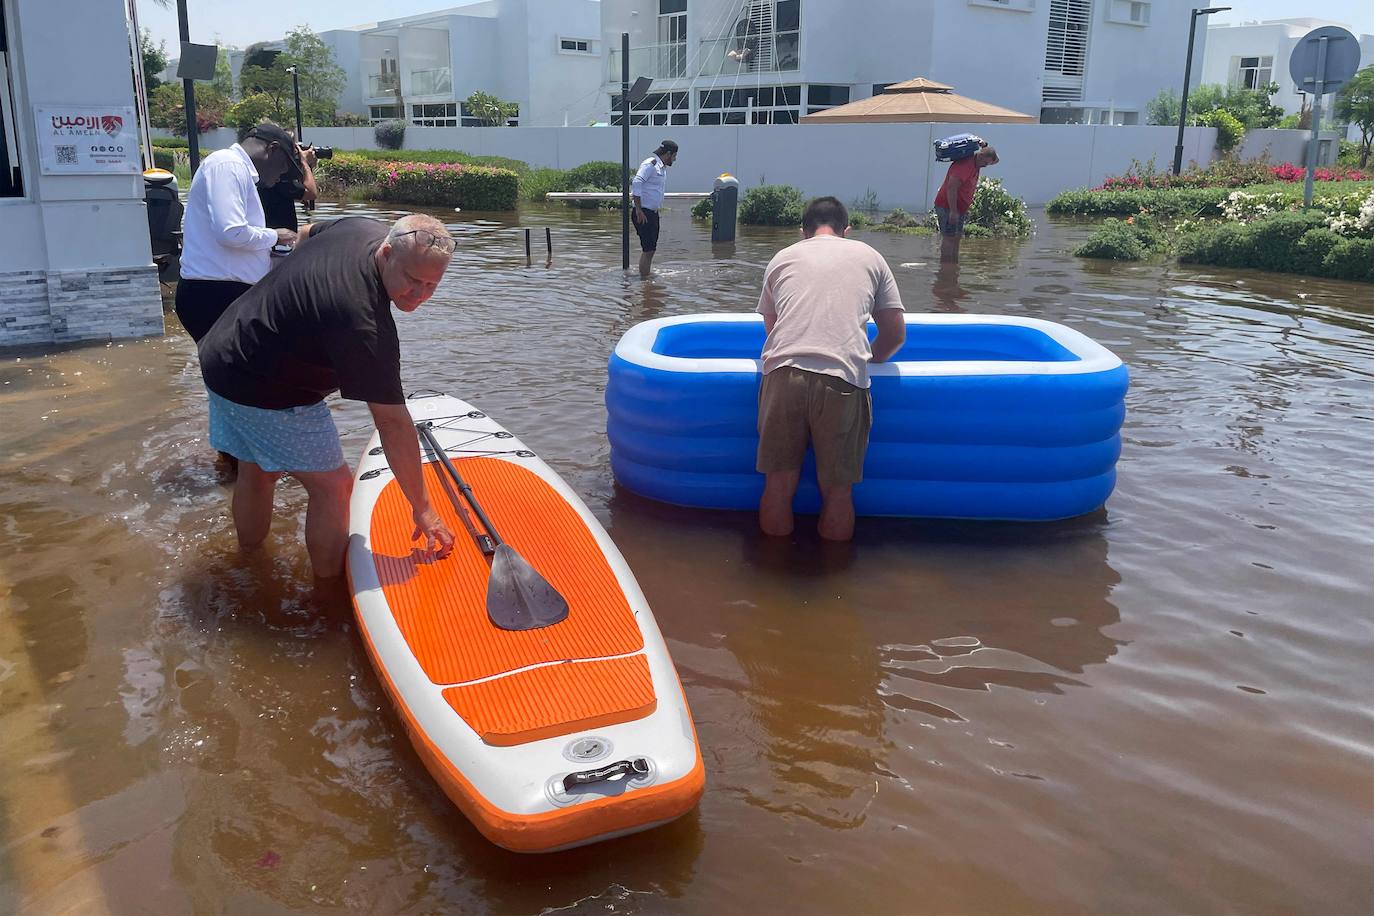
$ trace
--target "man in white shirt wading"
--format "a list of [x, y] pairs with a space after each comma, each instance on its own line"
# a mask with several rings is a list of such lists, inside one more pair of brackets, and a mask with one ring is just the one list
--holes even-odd
[[641, 243], [642, 251], [639, 263], [639, 271], [642, 278], [646, 279], [650, 276], [652, 260], [656, 251], [660, 228], [659, 210], [662, 205], [666, 189], [666, 170], [675, 162], [679, 147], [673, 140], [664, 140], [651, 157], [644, 160], [632, 181], [631, 190], [633, 207], [632, 219]]
[[176, 314], [196, 342], [206, 334], [223, 312], [242, 294], [268, 272], [273, 245], [295, 243], [296, 233], [286, 229], [267, 229], [256, 185], [271, 187], [280, 179], [289, 180], [303, 176], [299, 148], [287, 133], [276, 124], [262, 123], [249, 130], [242, 142], [213, 153], [202, 162], [190, 186], [183, 221], [183, 249], [176, 298]]
[[[784, 537], [793, 531], [792, 505], [808, 443], [814, 451], [822, 505], [818, 528], [821, 538], [842, 541], [851, 539], [855, 520], [851, 489], [861, 479], [872, 417], [868, 363], [889, 360], [905, 342], [904, 309], [892, 274], [884, 258], [867, 244], [846, 238], [850, 226], [846, 207], [833, 196], [810, 201], [803, 215], [803, 240], [777, 253], [768, 265], [757, 310], [763, 316], [767, 335], [762, 354], [764, 375], [759, 396], [757, 470], [767, 476], [760, 507], [760, 525], [765, 534]], [[870, 346], [866, 326], [871, 315], [879, 333]]]

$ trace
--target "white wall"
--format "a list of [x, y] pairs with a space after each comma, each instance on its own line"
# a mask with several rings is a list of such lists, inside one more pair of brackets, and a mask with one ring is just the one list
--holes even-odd
[[[82, 0], [45, 0], [43, 3], [9, 4], [7, 20], [14, 43], [12, 62], [16, 124], [26, 199], [0, 199], [0, 271], [43, 270], [55, 271], [152, 265], [141, 177], [136, 175], [42, 176], [34, 136], [34, 105], [133, 105], [133, 86], [122, 6], [113, 3], [91, 4]], [[82, 29], [69, 28], [72, 22], [82, 22]]]
[[[1200, 83], [1225, 85], [1231, 82], [1233, 58], [1273, 56], [1272, 80], [1280, 86], [1272, 101], [1290, 115], [1301, 111], [1301, 99], [1290, 73], [1289, 62], [1293, 49], [1304, 35], [1313, 29], [1325, 25], [1342, 25], [1324, 20], [1305, 19], [1292, 21], [1276, 21], [1247, 25], [1225, 25], [1208, 28], [1208, 48], [1203, 64]], [[1361, 66], [1374, 65], [1374, 35], [1356, 34], [1361, 50]], [[1333, 98], [1329, 95], [1324, 102], [1323, 121], [1328, 118]]]
[[[833, 194], [848, 202], [872, 187], [885, 207], [927, 210], [944, 175], [945, 165], [933, 161], [932, 142], [940, 137], [970, 129], [996, 145], [1002, 161], [983, 174], [1001, 178], [1010, 191], [1033, 205], [1043, 204], [1062, 190], [1099, 184], [1107, 176], [1124, 172], [1133, 161], [1155, 158], [1157, 167], [1166, 168], [1172, 161], [1176, 132], [1174, 128], [1043, 125], [878, 124], [668, 128], [667, 133], [681, 145], [681, 157], [670, 173], [668, 190], [693, 191], [710, 190], [712, 180], [724, 170], [738, 176], [745, 188], [763, 183], [796, 185], [807, 195]], [[569, 168], [592, 160], [620, 160], [619, 128], [410, 128], [406, 131], [406, 149], [447, 149], [519, 159], [537, 167]], [[372, 128], [313, 128], [308, 131], [309, 140], [341, 149], [374, 148]], [[1188, 128], [1185, 132], [1185, 162], [1209, 163], [1216, 134], [1214, 128]], [[649, 154], [665, 134], [665, 127], [638, 127], [631, 130], [634, 165]], [[223, 130], [201, 138], [203, 149], [221, 148], [234, 142], [233, 131]]]
[[361, 65], [361, 33], [354, 30], [333, 30], [319, 33], [319, 37], [333, 52], [336, 64], [342, 68], [346, 75], [346, 83], [337, 102], [337, 110], [351, 112], [365, 116], [369, 112], [364, 100], [366, 89], [364, 71]]
[[[562, 126], [565, 122], [571, 126], [581, 126], [604, 113], [600, 92], [604, 64], [600, 46], [600, 4], [594, 0], [526, 0], [529, 10], [526, 33], [529, 95], [521, 110], [521, 125]], [[560, 51], [559, 38], [589, 39], [598, 43], [595, 54], [583, 55]]]

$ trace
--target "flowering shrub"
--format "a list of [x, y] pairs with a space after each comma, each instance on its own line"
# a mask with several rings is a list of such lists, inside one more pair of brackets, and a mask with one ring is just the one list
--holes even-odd
[[519, 180], [515, 172], [505, 169], [450, 163], [432, 163], [377, 161], [339, 153], [332, 160], [322, 160], [316, 170], [326, 192], [359, 192], [373, 199], [392, 202], [461, 207], [467, 210], [512, 210], [516, 208]]
[[[1306, 168], [1290, 163], [1272, 164], [1266, 156], [1251, 160], [1241, 160], [1230, 157], [1220, 158], [1205, 169], [1194, 166], [1175, 176], [1170, 170], [1158, 171], [1153, 158], [1145, 163], [1135, 160], [1127, 171], [1119, 176], [1107, 177], [1096, 191], [1189, 188], [1237, 188], [1280, 181], [1289, 182], [1304, 181]], [[1314, 176], [1315, 180], [1323, 182], [1362, 181], [1371, 179], [1361, 171], [1338, 165], [1335, 169], [1318, 168]]]
[[[965, 234], [970, 237], [1022, 238], [1031, 235], [1032, 227], [1025, 202], [1006, 191], [999, 178], [980, 178], [974, 197], [969, 209], [965, 226]], [[927, 216], [926, 227], [938, 232], [938, 220], [933, 210]]]
[[[1319, 182], [1364, 181], [1374, 176], [1367, 176], [1359, 170], [1339, 166], [1335, 169], [1320, 167], [1314, 170], [1314, 180]], [[1286, 182], [1294, 182], [1305, 181], [1306, 175], [1306, 168], [1290, 163], [1284, 163], [1271, 169], [1273, 178]]]

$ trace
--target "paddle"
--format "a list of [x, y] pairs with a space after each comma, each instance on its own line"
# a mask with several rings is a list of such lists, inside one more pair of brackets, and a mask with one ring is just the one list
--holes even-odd
[[508, 630], [526, 630], [544, 627], [560, 622], [568, 616], [569, 608], [565, 598], [517, 552], [501, 538], [472, 492], [432, 433], [430, 421], [416, 424], [416, 429], [428, 447], [436, 456], [488, 533], [476, 535], [477, 544], [483, 553], [493, 557], [489, 576], [486, 604], [489, 617], [496, 626]]

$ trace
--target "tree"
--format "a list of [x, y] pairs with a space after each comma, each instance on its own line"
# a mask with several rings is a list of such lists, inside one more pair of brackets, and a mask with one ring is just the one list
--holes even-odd
[[210, 84], [216, 91], [227, 98], [233, 99], [239, 97], [236, 91], [228, 52], [238, 50], [232, 46], [218, 45], [214, 76]]
[[1146, 106], [1147, 124], [1153, 125], [1176, 126], [1178, 122], [1180, 106], [1180, 98], [1177, 92], [1170, 88], [1161, 90]]
[[251, 128], [265, 120], [271, 120], [273, 112], [273, 99], [263, 92], [246, 96], [240, 101], [230, 106], [226, 115], [226, 122], [238, 131], [240, 138]]
[[150, 31], [145, 28], [140, 31], [138, 42], [144, 81], [146, 90], [150, 93], [164, 83], [158, 75], [167, 68], [168, 64], [165, 40], [156, 46], [153, 45]]
[[[163, 83], [149, 94], [149, 121], [154, 126], [169, 129], [178, 136], [185, 136], [186, 130], [183, 87], [175, 83]], [[229, 100], [208, 84], [199, 82], [194, 85], [198, 132], [202, 133], [224, 126]]]
[[325, 126], [333, 122], [338, 99], [348, 81], [346, 71], [338, 65], [329, 46], [305, 25], [301, 25], [287, 34], [285, 40], [286, 48], [278, 58], [277, 64], [284, 69], [292, 66], [297, 67], [303, 122], [310, 125]]
[[1360, 127], [1361, 131], [1361, 140], [1359, 146], [1360, 157], [1359, 162], [1361, 169], [1368, 165], [1371, 153], [1371, 146], [1374, 142], [1374, 65], [1358, 71], [1337, 95], [1335, 110], [1337, 116]]
[[282, 52], [260, 43], [249, 47], [245, 52], [239, 76], [239, 97], [245, 99], [254, 95], [263, 95], [271, 100], [269, 119], [285, 125], [290, 119], [292, 101], [291, 75], [285, 69], [287, 65], [281, 63]]
[[511, 102], [501, 102], [498, 97], [477, 90], [464, 101], [470, 116], [481, 120], [485, 126], [505, 126], [506, 122], [518, 113], [518, 104]]

